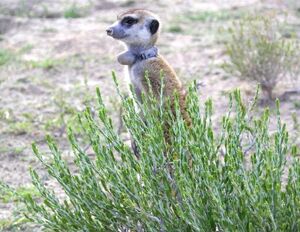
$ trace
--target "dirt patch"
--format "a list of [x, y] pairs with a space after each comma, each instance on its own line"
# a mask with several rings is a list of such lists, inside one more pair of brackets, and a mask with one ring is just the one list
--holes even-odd
[[[67, 160], [72, 160], [65, 132], [68, 122], [73, 120], [77, 112], [82, 110], [88, 105], [95, 105], [95, 87], [99, 87], [113, 120], [117, 125], [119, 101], [111, 76], [111, 70], [115, 70], [123, 92], [127, 89], [122, 67], [116, 62], [116, 55], [123, 50], [122, 46], [105, 35], [105, 29], [116, 19], [116, 15], [128, 8], [143, 7], [151, 9], [159, 14], [163, 22], [163, 31], [158, 45], [160, 52], [171, 64], [186, 85], [195, 80], [201, 84], [199, 92], [202, 102], [211, 97], [214, 101], [215, 120], [218, 121], [221, 115], [227, 110], [228, 92], [239, 87], [247, 101], [255, 94], [255, 84], [244, 82], [227, 74], [219, 66], [226, 58], [224, 51], [224, 38], [218, 28], [227, 26], [236, 16], [218, 14], [219, 10], [250, 11], [257, 9], [269, 9], [278, 11], [278, 17], [287, 12], [293, 22], [298, 19], [294, 9], [283, 5], [278, 1], [269, 1], [262, 3], [252, 0], [238, 1], [161, 1], [154, 3], [150, 1], [90, 1], [86, 0], [74, 1], [59, 0], [55, 1], [46, 0], [42, 2], [35, 0], [26, 1], [12, 0], [5, 0], [0, 2], [0, 33], [2, 37], [0, 45], [10, 56], [6, 64], [0, 67], [0, 179], [15, 187], [31, 185], [28, 167], [37, 168], [46, 182], [50, 181], [34, 157], [30, 145], [35, 140], [43, 151], [47, 151], [44, 135], [49, 133], [55, 137]], [[295, 128], [292, 113], [300, 120], [300, 94], [292, 96], [281, 104], [282, 119], [286, 122], [293, 140], [299, 144], [299, 133]], [[286, 91], [293, 90], [296, 86], [300, 86], [299, 82], [281, 82], [274, 92], [279, 96]], [[12, 218], [13, 204], [4, 204], [0, 202], [0, 220]], [[68, 18], [63, 15], [76, 3], [71, 16], [79, 10], [79, 17]], [[300, 28], [295, 26], [296, 33], [300, 34]], [[194, 17], [190, 19], [186, 16], [191, 14], [191, 9]], [[19, 3], [24, 2], [24, 7]]]
[[3, 34], [7, 32], [13, 25], [14, 24], [12, 19], [7, 17], [0, 17], [0, 34]]

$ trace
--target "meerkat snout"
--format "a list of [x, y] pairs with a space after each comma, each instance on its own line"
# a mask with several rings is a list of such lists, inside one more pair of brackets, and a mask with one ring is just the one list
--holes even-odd
[[113, 29], [112, 28], [108, 28], [107, 30], [106, 28], [107, 35], [112, 36], [113, 34]]

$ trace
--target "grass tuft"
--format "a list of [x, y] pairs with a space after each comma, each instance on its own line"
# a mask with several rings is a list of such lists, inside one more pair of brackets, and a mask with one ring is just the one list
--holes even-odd
[[13, 55], [11, 51], [5, 49], [1, 49], [0, 47], [0, 66], [7, 64], [10, 60], [11, 61], [14, 56]]
[[183, 30], [181, 26], [177, 25], [172, 25], [174, 26], [170, 26], [168, 29], [169, 32], [175, 33], [179, 33], [183, 32]]
[[81, 12], [80, 8], [78, 8], [74, 3], [73, 5], [66, 9], [63, 14], [65, 18], [69, 19], [74, 18], [78, 18], [83, 17], [83, 13]]
[[39, 68], [43, 69], [48, 70], [52, 69], [63, 62], [62, 60], [53, 59], [51, 58], [47, 58], [47, 59], [36, 61], [28, 61], [27, 64], [30, 68]]
[[211, 22], [215, 22], [226, 21], [240, 18], [243, 12], [242, 12], [235, 10], [221, 10], [219, 11], [200, 11], [190, 12], [185, 15], [186, 18], [192, 21], [196, 21], [204, 23]]

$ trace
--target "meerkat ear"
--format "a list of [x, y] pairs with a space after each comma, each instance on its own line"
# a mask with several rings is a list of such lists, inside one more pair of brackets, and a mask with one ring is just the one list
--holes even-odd
[[156, 33], [159, 27], [159, 23], [158, 20], [155, 19], [151, 21], [150, 25], [149, 29], [150, 27], [150, 31], [152, 35]]

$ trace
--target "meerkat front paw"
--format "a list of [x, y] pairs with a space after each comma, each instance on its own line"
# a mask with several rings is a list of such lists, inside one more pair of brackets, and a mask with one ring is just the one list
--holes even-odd
[[136, 61], [137, 58], [136, 57], [133, 53], [129, 51], [126, 51], [124, 52], [120, 54], [119, 54], [117, 59], [120, 64], [125, 65], [133, 65]]

